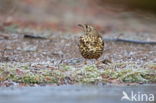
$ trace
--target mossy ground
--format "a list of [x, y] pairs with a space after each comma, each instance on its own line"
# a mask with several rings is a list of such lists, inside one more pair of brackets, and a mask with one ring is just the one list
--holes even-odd
[[76, 67], [68, 65], [60, 65], [58, 69], [58, 67], [51, 67], [47, 68], [46, 66], [42, 65], [42, 68], [33, 67], [27, 64], [14, 64], [14, 66], [8, 63], [1, 63], [0, 68], [0, 82], [6, 81], [7, 80], [12, 81], [17, 83], [32, 84], [55, 84], [59, 85], [64, 84], [90, 84], [109, 83], [119, 84], [124, 83], [156, 83], [156, 73], [155, 68], [154, 70], [156, 64], [152, 63], [148, 63], [144, 66], [140, 66], [134, 63], [129, 63], [125, 62], [127, 63], [117, 63], [105, 64], [99, 68], [95, 65], [85, 65], [80, 67]]

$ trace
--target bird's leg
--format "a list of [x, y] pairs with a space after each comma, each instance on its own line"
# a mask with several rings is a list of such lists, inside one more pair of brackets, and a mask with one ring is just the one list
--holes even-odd
[[87, 65], [87, 60], [85, 58], [79, 66], [82, 67], [86, 65]]
[[94, 65], [95, 64], [95, 60], [94, 59], [90, 59], [89, 61], [89, 65]]
[[87, 65], [91, 65], [95, 64], [95, 60], [93, 59], [88, 59], [90, 60], [85, 59], [84, 64]]
[[87, 60], [85, 59], [84, 61], [84, 65], [87, 65]]

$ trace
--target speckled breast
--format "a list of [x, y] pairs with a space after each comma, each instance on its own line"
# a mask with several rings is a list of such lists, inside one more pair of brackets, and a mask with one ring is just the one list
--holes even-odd
[[87, 59], [97, 59], [103, 54], [104, 46], [104, 40], [103, 42], [102, 37], [98, 36], [94, 36], [90, 35], [92, 36], [85, 35], [80, 37], [80, 41], [79, 48], [82, 56]]

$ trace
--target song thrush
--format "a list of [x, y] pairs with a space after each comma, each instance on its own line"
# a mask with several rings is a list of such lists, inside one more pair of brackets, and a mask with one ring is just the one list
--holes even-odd
[[94, 27], [90, 25], [82, 24], [77, 25], [81, 27], [82, 27], [84, 31], [84, 35], [80, 36], [79, 45], [78, 44], [80, 52], [82, 56], [86, 59], [97, 59], [103, 54], [104, 46], [104, 42], [102, 38], [102, 37], [95, 28], [96, 27]]

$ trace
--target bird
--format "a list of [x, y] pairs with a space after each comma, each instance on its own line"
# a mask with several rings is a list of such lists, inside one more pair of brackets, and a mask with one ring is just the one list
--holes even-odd
[[94, 26], [86, 24], [78, 24], [79, 27], [83, 28], [83, 32], [84, 32], [82, 36], [80, 36], [79, 41], [79, 45], [78, 43], [79, 50], [83, 58], [84, 57], [86, 59], [93, 59], [98, 60], [98, 58], [102, 56], [104, 49], [104, 41], [102, 37], [99, 32], [98, 32]]

